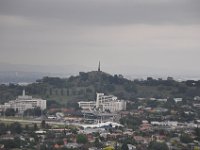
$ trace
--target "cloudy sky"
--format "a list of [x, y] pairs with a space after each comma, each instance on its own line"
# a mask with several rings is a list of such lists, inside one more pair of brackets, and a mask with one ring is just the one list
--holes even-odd
[[58, 66], [75, 65], [86, 66], [92, 68], [96, 68], [100, 59], [103, 70], [111, 73], [134, 74], [140, 74], [181, 75], [200, 75], [200, 0], [0, 0], [0, 62], [15, 64], [40, 65]]

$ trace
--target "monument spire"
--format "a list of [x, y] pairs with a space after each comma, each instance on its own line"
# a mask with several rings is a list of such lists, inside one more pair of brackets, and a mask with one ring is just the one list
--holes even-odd
[[98, 71], [98, 72], [102, 71], [100, 69], [100, 62], [99, 60]]

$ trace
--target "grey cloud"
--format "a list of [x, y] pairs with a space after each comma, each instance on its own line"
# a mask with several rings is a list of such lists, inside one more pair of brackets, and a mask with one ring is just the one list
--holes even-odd
[[0, 0], [0, 61], [16, 64], [51, 65], [81, 64], [92, 67], [96, 67], [98, 60], [102, 61], [103, 68], [109, 68], [105, 71], [124, 73], [136, 72], [140, 71], [149, 73], [172, 72], [176, 73], [178, 70], [182, 73], [191, 72], [200, 74], [200, 71], [195, 64], [200, 64], [199, 56], [200, 22], [200, 0]]
[[129, 24], [158, 24], [196, 24], [200, 22], [200, 0], [153, 0], [149, 1], [141, 0], [92, 0], [34, 0], [21, 0], [17, 1], [13, 0], [0, 0], [0, 13], [6, 15], [17, 15], [27, 17], [34, 19], [45, 19], [43, 20], [56, 19], [65, 20], [67, 24], [93, 25], [97, 24], [98, 25]]

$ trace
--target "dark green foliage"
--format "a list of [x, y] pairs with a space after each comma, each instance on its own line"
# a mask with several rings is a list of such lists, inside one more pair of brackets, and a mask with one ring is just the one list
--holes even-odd
[[37, 142], [39, 141], [39, 138], [35, 132], [31, 132], [30, 135], [30, 137], [33, 137], [36, 143]]
[[138, 127], [142, 122], [141, 118], [135, 117], [131, 115], [126, 116], [128, 117], [124, 117], [120, 119], [120, 123], [127, 126], [128, 127], [134, 129]]
[[148, 107], [156, 108], [158, 105], [159, 104], [155, 101], [148, 101], [147, 104]]
[[186, 82], [185, 80], [185, 84], [188, 86], [193, 87], [200, 87], [200, 80], [197, 81], [193, 80], [188, 80]]
[[45, 129], [44, 128], [46, 127], [46, 123], [45, 120], [42, 120], [41, 123], [41, 128]]
[[0, 123], [0, 135], [5, 134], [7, 130], [6, 125], [4, 123]]
[[60, 92], [60, 93], [63, 97], [64, 93], [63, 87]]
[[184, 143], [191, 143], [193, 141], [191, 137], [187, 134], [186, 135], [185, 133], [180, 136], [180, 141]]
[[88, 142], [87, 137], [83, 134], [78, 134], [77, 137], [77, 143], [79, 143], [84, 144]]
[[124, 87], [125, 91], [130, 92], [138, 93], [137, 92], [137, 88], [134, 83], [128, 83], [130, 84], [125, 84]]
[[30, 130], [30, 128], [28, 124], [25, 125], [25, 130], [28, 131]]
[[27, 109], [24, 113], [25, 116], [39, 116], [37, 117], [41, 116], [42, 112], [42, 110], [38, 107], [37, 107], [33, 109]]
[[74, 108], [76, 110], [80, 110], [81, 108], [80, 109], [78, 103], [74, 102], [67, 102], [67, 108]]
[[81, 81], [85, 81], [88, 80], [88, 76], [89, 77], [87, 73], [81, 72], [79, 72], [80, 79]]
[[113, 92], [115, 90], [115, 86], [112, 84], [105, 84], [105, 86], [104, 84], [102, 88], [104, 92]]
[[103, 145], [100, 141], [98, 137], [96, 138], [95, 139], [94, 146], [98, 148], [104, 147], [103, 146]]
[[152, 143], [151, 141], [148, 147], [148, 150], [169, 150], [169, 149], [166, 143], [164, 143], [153, 141]]
[[3, 144], [6, 149], [16, 148], [20, 148], [20, 139], [18, 138], [14, 138], [14, 140], [2, 140], [1, 139], [0, 144]]
[[52, 88], [49, 89], [49, 94], [52, 95]]
[[159, 80], [154, 79], [151, 77], [147, 77], [147, 80], [140, 82], [144, 85], [151, 86], [156, 86], [160, 85], [165, 86], [174, 86], [176, 82], [177, 81], [171, 80], [165, 80], [157, 79]]
[[65, 86], [65, 79], [63, 79], [56, 77], [45, 77], [41, 80], [37, 80], [37, 82], [41, 83], [45, 83], [51, 85], [56, 88], [64, 88]]
[[58, 140], [56, 143], [59, 145], [63, 145], [64, 144], [63, 140]]
[[34, 131], [38, 130], [38, 127], [36, 123], [34, 123], [33, 129]]
[[[132, 100], [138, 97], [143, 97], [148, 98], [153, 97], [157, 98], [176, 97], [181, 97], [185, 99], [192, 98], [200, 94], [200, 81], [195, 81], [191, 80], [183, 82], [177, 82], [170, 78], [168, 80], [158, 79], [153, 79], [152, 77], [148, 77], [147, 80], [140, 81], [136, 80], [132, 81], [124, 78], [120, 75], [114, 75], [114, 76], [101, 72], [94, 71], [89, 73], [80, 72], [78, 76], [72, 76], [66, 79], [56, 78], [58, 77], [45, 77], [35, 83], [29, 85], [25, 87], [27, 94], [36, 97], [40, 97], [48, 100], [47, 104], [47, 108], [59, 107], [66, 103], [66, 101], [71, 101], [76, 102], [82, 100], [95, 100], [95, 92], [103, 92], [107, 94], [112, 94], [117, 96], [121, 99], [127, 99]], [[20, 96], [23, 88], [24, 90], [24, 86], [14, 85], [0, 85], [0, 102], [3, 103], [12, 99], [15, 99], [19, 94]], [[56, 100], [54, 101], [48, 101], [50, 100]]]
[[14, 133], [20, 134], [22, 132], [22, 128], [20, 123], [16, 122], [15, 122], [9, 125], [11, 126], [9, 126], [11, 133], [15, 134]]
[[52, 131], [48, 131], [46, 135], [46, 138], [49, 139], [54, 139], [55, 137], [55, 133]]
[[86, 93], [92, 93], [92, 89], [90, 88], [86, 88]]
[[15, 112], [16, 113], [14, 109], [12, 108], [7, 108], [5, 112], [5, 115], [8, 116], [15, 116]]
[[123, 143], [121, 149], [124, 150], [129, 150], [129, 149], [126, 143]]
[[48, 100], [47, 103], [47, 108], [57, 108], [61, 107], [60, 103], [54, 100]]
[[200, 140], [200, 128], [198, 126], [196, 129], [195, 127], [195, 132], [196, 138], [199, 142]]
[[121, 140], [120, 141], [122, 144], [123, 142], [121, 149], [124, 150], [128, 150], [128, 145], [126, 144], [130, 144], [135, 145], [136, 143], [136, 142], [133, 138], [129, 137], [126, 137]]
[[0, 103], [2, 104], [7, 101], [9, 100], [13, 100], [15, 98], [19, 95], [21, 95], [23, 88], [22, 86], [12, 84], [6, 85], [2, 84], [1, 86], [0, 84], [0, 92], [1, 90], [0, 95]]

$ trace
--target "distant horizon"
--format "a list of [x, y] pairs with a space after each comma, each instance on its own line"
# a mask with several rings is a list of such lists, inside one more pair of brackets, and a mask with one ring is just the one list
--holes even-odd
[[[5, 75], [6, 76], [7, 75], [2, 73], [16, 73], [12, 75], [14, 79], [15, 76], [17, 78], [16, 72], [18, 74], [22, 73], [25, 77], [29, 75], [31, 76], [28, 78], [34, 77], [34, 79], [40, 79], [40, 78], [45, 76], [66, 78], [70, 76], [75, 76], [79, 74], [79, 72], [86, 72], [97, 71], [98, 69], [98, 63], [96, 67], [95, 67], [80, 65], [72, 65], [60, 66], [36, 65], [14, 64], [8, 63], [10, 64], [4, 62], [3, 64], [1, 61], [0, 66], [0, 72], [1, 76]], [[174, 73], [169, 74], [157, 73], [150, 73], [143, 71], [139, 71], [135, 70], [134, 72], [120, 72], [119, 68], [114, 68], [119, 71], [110, 71], [109, 68], [104, 68], [101, 64], [101, 71], [113, 75], [117, 74], [117, 75], [121, 74], [122, 75], [126, 78], [130, 80], [138, 79], [142, 79], [144, 80], [148, 77], [152, 77], [155, 79], [163, 78], [161, 79], [167, 79], [167, 77], [173, 77], [175, 81], [176, 80], [178, 81], [193, 80], [200, 80], [200, 75], [196, 74], [197, 75], [189, 74], [178, 74]]]

